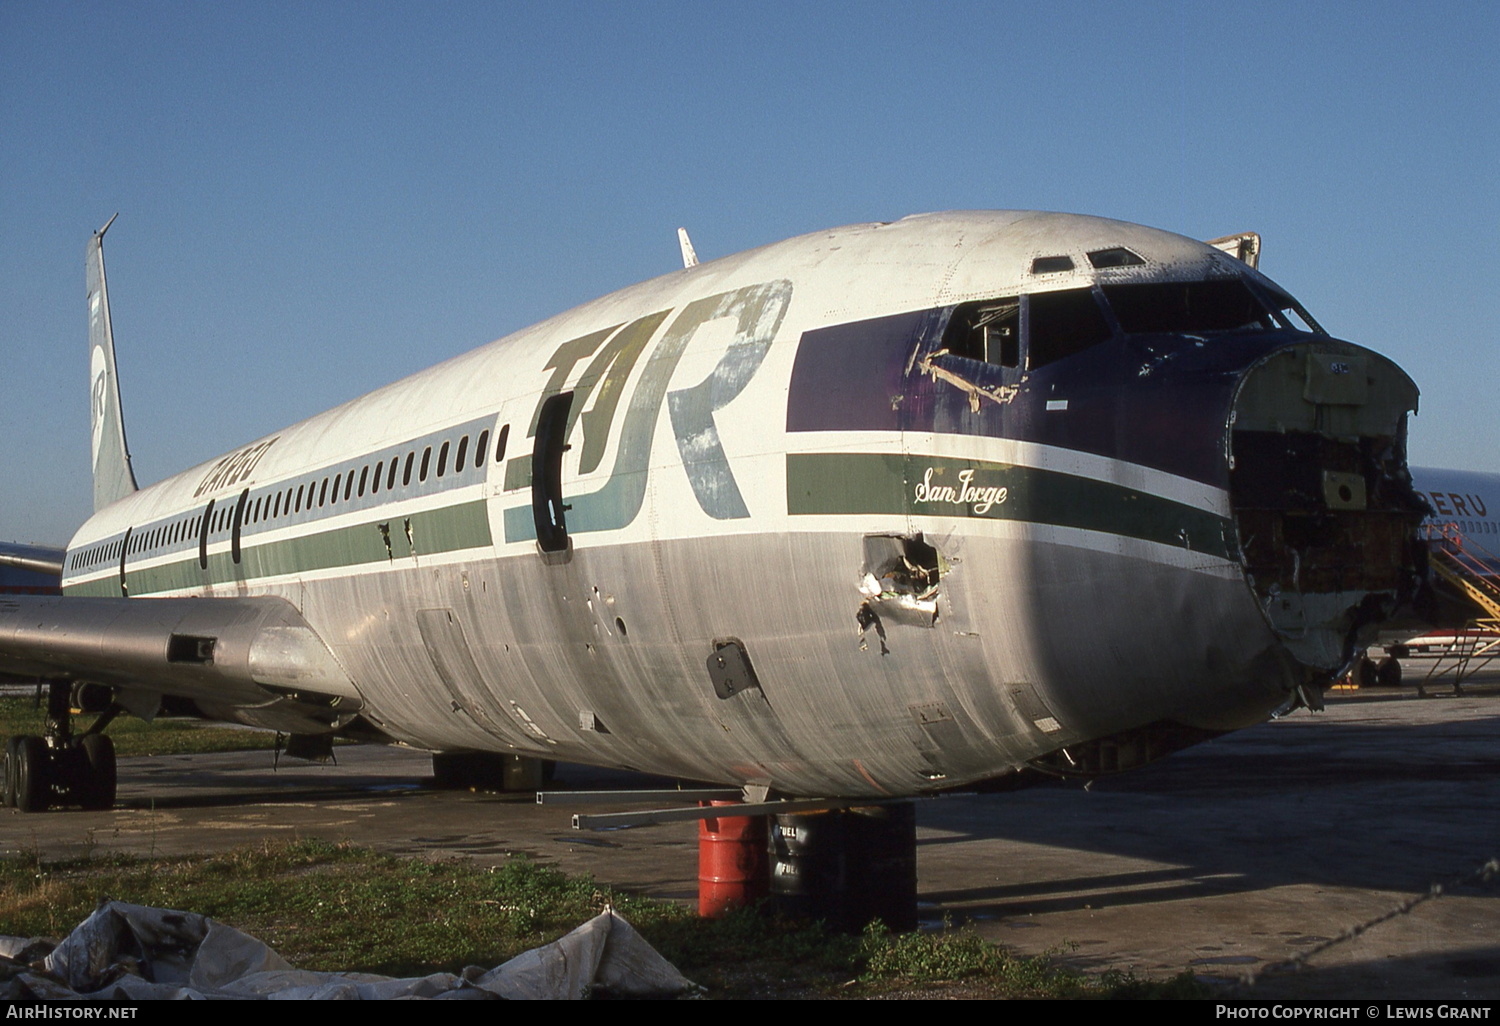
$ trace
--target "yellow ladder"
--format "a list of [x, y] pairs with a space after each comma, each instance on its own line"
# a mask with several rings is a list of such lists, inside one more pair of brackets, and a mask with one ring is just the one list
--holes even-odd
[[[1500, 580], [1491, 568], [1500, 564], [1494, 555], [1461, 533], [1454, 523], [1427, 527], [1430, 566], [1439, 576], [1471, 601], [1484, 615], [1469, 621], [1456, 634], [1453, 655], [1457, 660], [1454, 694], [1462, 694], [1462, 683], [1465, 677], [1488, 665], [1500, 652]], [[1419, 695], [1425, 694], [1425, 684], [1433, 678], [1443, 661], [1440, 657], [1418, 688]]]
[[1456, 588], [1482, 610], [1486, 619], [1500, 621], [1500, 587], [1490, 566], [1500, 565], [1495, 556], [1458, 532], [1450, 523], [1429, 531], [1431, 567], [1445, 580]]

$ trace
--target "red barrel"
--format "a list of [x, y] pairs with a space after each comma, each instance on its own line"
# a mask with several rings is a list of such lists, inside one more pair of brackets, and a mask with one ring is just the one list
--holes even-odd
[[[746, 906], [767, 896], [768, 886], [766, 817], [762, 816], [718, 816], [700, 820], [699, 841], [699, 913], [701, 917], [717, 917], [733, 909]], [[741, 804], [733, 801], [713, 801], [699, 806], [725, 807]]]

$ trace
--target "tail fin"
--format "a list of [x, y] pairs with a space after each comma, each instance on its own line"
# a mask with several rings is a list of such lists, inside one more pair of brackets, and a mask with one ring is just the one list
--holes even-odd
[[89, 320], [91, 430], [94, 507], [97, 511], [136, 491], [138, 487], [132, 470], [124, 429], [101, 241], [117, 214], [91, 238], [86, 259]]

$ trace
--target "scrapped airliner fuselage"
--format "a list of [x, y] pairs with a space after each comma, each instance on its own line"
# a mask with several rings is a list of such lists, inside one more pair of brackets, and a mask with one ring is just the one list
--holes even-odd
[[15, 667], [108, 685], [126, 707], [153, 709], [162, 695], [191, 700], [207, 715], [304, 733], [355, 729], [438, 751], [493, 751], [639, 769], [811, 796], [907, 795], [954, 787], [1033, 766], [1088, 773], [1123, 767], [1308, 699], [1337, 675], [1416, 586], [1421, 512], [1405, 466], [1405, 424], [1418, 390], [1393, 362], [1324, 333], [1287, 293], [1248, 265], [1202, 242], [1118, 221], [1051, 213], [962, 211], [824, 231], [678, 271], [592, 302], [137, 492], [129, 478], [110, 353], [95, 334], [95, 468], [105, 502], [69, 544], [62, 599], [27, 598], [0, 618], [0, 650]]

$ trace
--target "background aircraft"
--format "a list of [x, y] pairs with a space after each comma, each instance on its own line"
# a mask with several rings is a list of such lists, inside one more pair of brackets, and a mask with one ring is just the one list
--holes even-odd
[[1425, 523], [1435, 526], [1450, 525], [1467, 539], [1473, 540], [1491, 551], [1500, 550], [1500, 474], [1432, 468], [1412, 468], [1414, 487], [1431, 505], [1433, 513]]
[[47, 547], [0, 542], [0, 594], [61, 594], [60, 582], [64, 550]]
[[1434, 665], [1456, 672], [1455, 688], [1459, 688], [1466, 673], [1489, 661], [1500, 642], [1500, 528], [1500, 475], [1433, 468], [1412, 468], [1414, 485], [1432, 509], [1421, 526], [1429, 550], [1431, 595], [1419, 604], [1413, 621], [1402, 628], [1392, 623], [1381, 635], [1379, 662], [1367, 658], [1359, 664], [1360, 682], [1399, 686], [1404, 678], [1400, 660], [1416, 652], [1452, 658], [1453, 662]]

